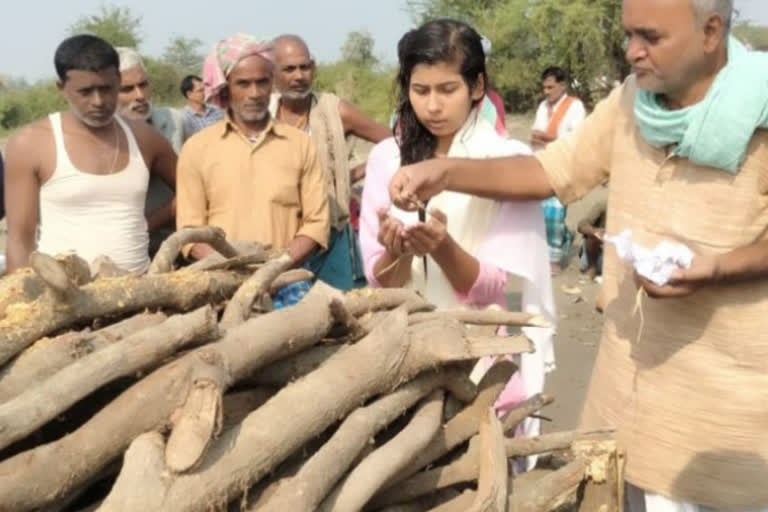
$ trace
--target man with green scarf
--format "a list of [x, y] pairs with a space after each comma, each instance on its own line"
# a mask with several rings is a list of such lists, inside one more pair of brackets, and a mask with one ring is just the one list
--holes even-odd
[[439, 159], [403, 168], [393, 179], [389, 189], [394, 203], [412, 208], [445, 189], [500, 199], [542, 199], [555, 194], [566, 205], [608, 181], [607, 234], [614, 235], [629, 229], [636, 243], [651, 249], [663, 241], [684, 244], [695, 254], [690, 267], [678, 269], [662, 287], [638, 276], [610, 247], [606, 249], [604, 267], [605, 322], [602, 341], [582, 417], [583, 428], [613, 426], [627, 453], [628, 494], [631, 512], [682, 512], [768, 510], [768, 300], [768, 130], [768, 55], [749, 51], [729, 35], [733, 0], [623, 0], [622, 20], [627, 36], [626, 55], [634, 74], [599, 105], [577, 130], [533, 156], [480, 161]]

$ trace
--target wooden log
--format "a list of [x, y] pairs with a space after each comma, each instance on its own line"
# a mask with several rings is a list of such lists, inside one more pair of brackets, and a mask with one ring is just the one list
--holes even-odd
[[129, 276], [95, 281], [79, 288], [68, 301], [61, 301], [51, 294], [43, 294], [33, 302], [11, 305], [6, 310], [6, 317], [0, 320], [0, 365], [34, 342], [50, 333], [105, 316], [130, 314], [146, 309], [168, 308], [183, 311], [188, 311], [206, 303], [215, 302], [228, 298], [248, 276], [232, 272], [195, 272], [182, 270], [178, 272], [148, 276]]
[[476, 501], [477, 493], [476, 491], [467, 490], [455, 498], [429, 510], [429, 512], [465, 512], [471, 508]]
[[61, 370], [54, 375], [14, 398], [0, 405], [0, 450], [34, 431], [98, 388], [120, 377], [130, 375], [171, 355], [179, 349], [196, 342], [213, 339], [218, 333], [215, 314], [209, 305], [188, 314], [173, 316], [151, 330], [143, 330], [99, 351], [88, 355]]
[[300, 268], [285, 271], [275, 279], [270, 288], [269, 293], [274, 294], [280, 289], [291, 284], [302, 281], [314, 279], [314, 275], [311, 271]]
[[34, 250], [30, 255], [29, 260], [29, 264], [41, 279], [57, 294], [66, 299], [77, 288], [66, 273], [63, 266], [52, 256]]
[[491, 309], [481, 310], [467, 310], [459, 309], [457, 310], [444, 310], [437, 312], [420, 313], [412, 315], [409, 319], [409, 323], [413, 325], [419, 323], [447, 317], [452, 318], [463, 323], [473, 325], [484, 325], [516, 327], [550, 327], [550, 323], [541, 315]]
[[383, 288], [379, 289], [366, 288], [348, 291], [345, 295], [344, 304], [349, 313], [357, 317], [383, 310], [390, 310], [400, 306], [405, 306], [409, 313], [424, 312], [434, 310], [434, 306], [426, 302], [422, 297], [412, 290]]
[[[388, 391], [426, 369], [442, 364], [509, 352], [509, 339], [500, 340], [495, 346], [487, 340], [477, 349], [464, 335], [465, 329], [460, 324], [443, 322], [429, 323], [403, 336], [407, 321], [406, 311], [402, 308], [392, 313], [392, 319], [360, 342], [339, 353], [313, 373], [281, 390], [277, 395], [246, 418], [238, 430], [225, 432], [219, 441], [212, 446], [204, 462], [196, 472], [177, 475], [167, 481], [167, 492], [147, 511], [167, 509], [170, 503], [177, 512], [203, 511], [215, 506], [223, 506], [267, 474], [305, 443], [371, 396]], [[442, 340], [438, 347], [434, 342], [435, 338]], [[266, 447], [262, 450], [254, 450], [255, 446]], [[374, 352], [378, 357], [369, 357]]]
[[[417, 473], [410, 478], [392, 487], [384, 494], [377, 498], [376, 504], [389, 504], [409, 502], [427, 494], [461, 483], [471, 482], [477, 479], [479, 472], [479, 462], [480, 452], [479, 439], [477, 435], [470, 439], [468, 450], [460, 457], [449, 464]], [[526, 456], [567, 449], [578, 439], [586, 439], [606, 434], [602, 429], [593, 431], [575, 431], [549, 434], [532, 438], [508, 438], [503, 442], [507, 458]]]
[[507, 370], [502, 373], [508, 376], [504, 382], [480, 392], [474, 402], [468, 406], [447, 423], [444, 428], [426, 448], [414, 456], [413, 461], [388, 483], [387, 488], [377, 495], [374, 504], [381, 506], [393, 503], [388, 500], [379, 501], [379, 497], [387, 495], [390, 489], [449, 452], [478, 433], [479, 426], [487, 408], [492, 406], [506, 383], [517, 368], [513, 363], [506, 361], [501, 361], [489, 369], [489, 372], [501, 364]]
[[348, 470], [379, 431], [388, 425], [424, 396], [448, 382], [467, 380], [458, 370], [444, 370], [439, 372], [428, 372], [367, 406], [356, 409], [347, 417], [334, 434], [301, 468], [293, 477], [284, 480], [271, 496], [256, 503], [249, 510], [264, 512], [290, 510], [315, 510], [331, 489]]
[[236, 426], [252, 412], [265, 403], [278, 391], [274, 388], [261, 387], [227, 394], [223, 397], [223, 428], [226, 429]]
[[519, 404], [505, 414], [502, 420], [503, 429], [505, 433], [510, 434], [514, 432], [518, 425], [531, 415], [536, 413], [549, 404], [553, 403], [554, 399], [552, 396], [546, 393], [539, 393]]
[[53, 338], [43, 338], [32, 345], [0, 369], [0, 403], [7, 401], [46, 379], [65, 367], [90, 353], [100, 350], [130, 335], [163, 322], [167, 317], [162, 313], [141, 313], [96, 331], [85, 330], [78, 332], [69, 332]]
[[258, 270], [248, 279], [240, 287], [229, 302], [223, 314], [220, 326], [226, 329], [242, 323], [250, 316], [251, 309], [256, 298], [269, 291], [271, 285], [279, 275], [290, 268], [294, 264], [291, 256], [286, 253], [268, 262]]
[[203, 226], [201, 227], [185, 227], [173, 233], [162, 243], [150, 266], [149, 273], [153, 274], [170, 272], [173, 268], [176, 259], [185, 245], [196, 243], [206, 243], [226, 258], [232, 258], [238, 255], [237, 250], [227, 241], [224, 231], [220, 228], [212, 226]]
[[478, 488], [475, 500], [468, 510], [470, 512], [506, 512], [508, 495], [507, 489], [508, 479], [508, 470], [507, 459], [504, 448], [504, 436], [501, 423], [496, 416], [492, 406], [488, 411], [486, 417], [480, 426], [479, 441], [480, 452], [479, 457], [479, 465]]
[[508, 510], [512, 512], [553, 512], [563, 505], [575, 501], [578, 490], [584, 478], [588, 463], [586, 459], [578, 457], [565, 466], [543, 477], [532, 484], [518, 487], [513, 479], [511, 497]]
[[598, 441], [578, 441], [574, 443], [573, 452], [577, 457], [582, 457], [590, 461], [586, 473], [586, 480], [583, 490], [583, 495], [579, 508], [579, 512], [603, 511], [622, 511], [624, 503], [624, 477], [625, 455], [623, 451], [618, 448], [614, 439], [605, 439]]
[[[154, 500], [150, 496], [164, 493], [163, 480], [153, 477], [165, 470], [164, 460], [165, 442], [161, 434], [152, 431], [139, 436], [131, 443], [124, 457], [123, 467], [110, 493], [96, 510], [103, 512], [129, 512], [145, 510], [145, 506]], [[113, 497], [120, 496], [119, 500]]]
[[[297, 352], [323, 337], [331, 325], [330, 304], [338, 294], [328, 292], [328, 287], [318, 283], [296, 306], [257, 317], [227, 332], [221, 341], [198, 349], [152, 373], [131, 387], [76, 430], [67, 436], [0, 462], [0, 510], [26, 511], [44, 507], [67, 495], [122, 455], [133, 439], [143, 433], [161, 428], [172, 422], [173, 412], [182, 409], [195, 382], [222, 382], [222, 391], [262, 367], [288, 353]], [[355, 306], [367, 311], [370, 307], [390, 304], [387, 300], [376, 300], [376, 294], [371, 294], [369, 305], [358, 299]], [[33, 490], [29, 485], [30, 480], [36, 482]]]
[[248, 378], [247, 382], [257, 385], [281, 387], [310, 373], [319, 367], [340, 350], [344, 349], [347, 345], [329, 344], [323, 344], [311, 348], [293, 356], [281, 360], [264, 368]]
[[442, 390], [435, 390], [425, 401], [405, 428], [392, 439], [366, 457], [328, 497], [318, 509], [322, 512], [358, 512], [388, 479], [394, 476], [401, 468], [405, 467], [413, 455], [421, 450], [433, 439], [441, 424], [444, 395]]

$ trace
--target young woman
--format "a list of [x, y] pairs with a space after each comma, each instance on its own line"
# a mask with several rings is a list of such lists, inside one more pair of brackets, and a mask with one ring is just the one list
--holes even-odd
[[[435, 20], [407, 33], [398, 44], [400, 68], [398, 79], [400, 94], [398, 112], [401, 128], [397, 137], [382, 142], [375, 147], [369, 157], [362, 203], [360, 234], [366, 276], [371, 286], [415, 288], [440, 308], [506, 306], [506, 292], [513, 284], [521, 294], [523, 310], [543, 314], [551, 320], [555, 319], [543, 218], [538, 202], [500, 202], [452, 192], [444, 192], [432, 199], [425, 212], [405, 212], [391, 206], [386, 186], [399, 167], [427, 159], [445, 157], [494, 157], [530, 153], [530, 149], [520, 142], [501, 138], [490, 123], [478, 115], [487, 82], [484, 54], [480, 36], [466, 24], [450, 20]], [[521, 377], [512, 378], [496, 405], [498, 409], [507, 409], [526, 397], [541, 391], [545, 372], [553, 368], [552, 329], [526, 329], [525, 333], [536, 344], [536, 353], [521, 357]], [[473, 374], [476, 379], [486, 371], [493, 361], [481, 361]], [[537, 425], [532, 421], [526, 433], [536, 433]]]

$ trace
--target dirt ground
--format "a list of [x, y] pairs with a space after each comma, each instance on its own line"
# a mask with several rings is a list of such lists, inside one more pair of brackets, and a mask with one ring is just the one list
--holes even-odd
[[[579, 415], [585, 396], [597, 350], [602, 322], [602, 316], [594, 310], [595, 297], [600, 285], [589, 280], [578, 271], [578, 262], [575, 256], [580, 239], [577, 235], [573, 255], [567, 268], [552, 281], [559, 319], [555, 345], [557, 368], [547, 379], [546, 388], [556, 399], [555, 403], [543, 411], [543, 416], [551, 421], [543, 421], [543, 431], [560, 431], [575, 428], [578, 423]], [[507, 125], [510, 135], [523, 141], [528, 141], [530, 136], [531, 116], [508, 116]], [[567, 222], [572, 229], [591, 207], [598, 194], [593, 194], [569, 207]], [[5, 252], [5, 219], [0, 222], [0, 252]], [[360, 154], [366, 150], [366, 144], [355, 148], [355, 153]], [[5, 141], [0, 139], [0, 149], [4, 149]]]

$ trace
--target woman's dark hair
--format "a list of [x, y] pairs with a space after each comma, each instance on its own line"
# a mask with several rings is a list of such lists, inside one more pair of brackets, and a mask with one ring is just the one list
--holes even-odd
[[84, 34], [73, 36], [64, 40], [58, 47], [55, 53], [54, 62], [57, 74], [62, 83], [66, 81], [68, 71], [73, 70], [96, 72], [102, 71], [112, 68], [119, 74], [119, 57], [115, 49], [106, 41], [96, 36]]
[[180, 91], [184, 98], [187, 98], [187, 94], [193, 90], [195, 82], [202, 82], [202, 78], [196, 75], [187, 75], [182, 81], [180, 85]]
[[400, 147], [402, 165], [413, 164], [433, 157], [437, 144], [437, 139], [419, 121], [409, 99], [410, 82], [413, 69], [420, 64], [433, 65], [439, 63], [459, 63], [460, 73], [471, 91], [477, 84], [480, 77], [487, 84], [485, 57], [480, 35], [470, 26], [462, 22], [449, 19], [438, 19], [427, 23], [405, 34], [398, 43], [398, 55], [400, 66], [397, 78], [397, 84], [399, 88], [397, 115], [399, 122], [399, 133], [398, 142]]

